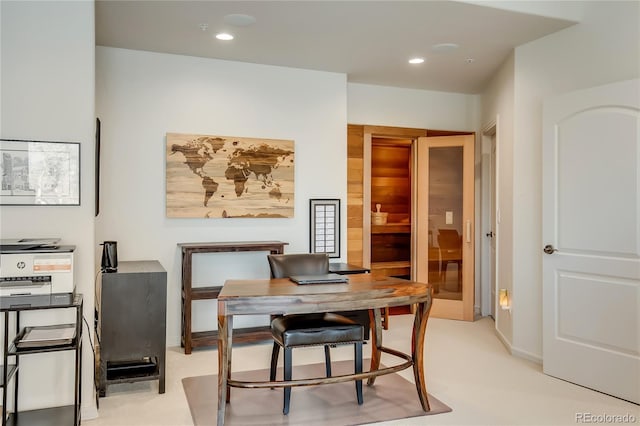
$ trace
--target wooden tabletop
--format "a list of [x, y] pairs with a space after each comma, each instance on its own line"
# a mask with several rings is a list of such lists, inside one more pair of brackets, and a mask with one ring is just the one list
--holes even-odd
[[429, 284], [388, 277], [376, 277], [370, 274], [349, 275], [349, 283], [339, 283], [298, 285], [287, 279], [235, 280], [227, 280], [218, 296], [219, 315], [284, 314], [366, 309], [405, 305], [424, 302], [430, 299], [431, 293]]

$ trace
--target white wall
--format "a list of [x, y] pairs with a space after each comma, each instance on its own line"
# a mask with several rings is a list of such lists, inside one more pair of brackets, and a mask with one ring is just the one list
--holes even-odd
[[640, 77], [640, 2], [605, 1], [601, 2], [583, 2], [582, 23], [517, 48], [515, 54], [515, 85], [513, 175], [514, 258], [513, 265], [513, 351], [523, 356], [540, 360], [542, 352], [542, 309], [541, 305], [542, 279], [542, 258], [541, 183], [542, 104], [545, 99], [558, 94], [633, 78]]
[[[97, 47], [96, 74], [96, 111], [102, 122], [101, 179], [101, 212], [97, 220], [96, 233], [98, 241], [117, 240], [119, 260], [158, 259], [168, 272], [168, 288], [167, 345], [178, 345], [180, 334], [180, 253], [176, 244], [182, 242], [277, 240], [288, 242], [286, 253], [309, 252], [309, 198], [338, 198], [342, 200], [342, 219], [346, 220], [346, 75], [339, 74], [110, 48]], [[295, 217], [291, 219], [170, 219], [165, 215], [165, 152], [167, 132], [295, 140]], [[196, 255], [194, 277], [194, 285], [220, 285], [228, 278], [269, 277], [265, 253]], [[214, 301], [198, 301], [194, 306], [193, 326], [195, 331], [213, 329], [217, 323]], [[259, 318], [236, 324], [246, 326], [264, 322]], [[341, 252], [346, 253], [346, 242], [343, 238]]]
[[[347, 84], [345, 75], [163, 54], [97, 47], [97, 114], [102, 121], [101, 180], [101, 210], [96, 227], [97, 241], [117, 240], [119, 260], [159, 259], [168, 272], [168, 345], [178, 345], [180, 329], [180, 257], [176, 243], [192, 241], [278, 240], [289, 242], [286, 252], [308, 252], [308, 198], [342, 198], [343, 221], [346, 217], [346, 122], [456, 130], [473, 130], [479, 127], [479, 96]], [[296, 140], [296, 213], [294, 219], [169, 219], [165, 217], [164, 157], [166, 132], [178, 132], [289, 139]], [[248, 278], [269, 275], [264, 253], [233, 254], [197, 255], [194, 261], [194, 285], [220, 285], [228, 278]], [[193, 327], [195, 331], [215, 328], [215, 303], [204, 301], [196, 304]], [[263, 319], [243, 319], [239, 326], [256, 325]], [[346, 239], [342, 237], [342, 253], [346, 253]]]
[[470, 131], [477, 131], [479, 124], [479, 95], [474, 95], [399, 88], [361, 84], [349, 83], [347, 92], [348, 106], [347, 116], [349, 123], [388, 126], [421, 128], [435, 130]]
[[[0, 5], [1, 15], [1, 108], [2, 138], [81, 142], [81, 206], [36, 207], [12, 206], [0, 207], [0, 238], [38, 237], [61, 237], [64, 244], [76, 245], [76, 291], [84, 294], [84, 317], [92, 324], [93, 313], [94, 259], [94, 199], [93, 176], [94, 128], [94, 2], [19, 2], [1, 1]], [[20, 409], [25, 410], [73, 403], [73, 352], [68, 351], [22, 357], [20, 361]], [[83, 375], [83, 418], [95, 416], [95, 400], [93, 396], [93, 358], [87, 330], [84, 326]], [[68, 320], [69, 312], [24, 313], [21, 317], [23, 324], [45, 324], [53, 321]]]

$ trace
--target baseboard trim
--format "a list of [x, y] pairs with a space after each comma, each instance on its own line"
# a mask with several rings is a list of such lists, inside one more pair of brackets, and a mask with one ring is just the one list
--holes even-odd
[[500, 330], [496, 327], [494, 330], [496, 335], [501, 342], [505, 347], [507, 350], [509, 354], [513, 355], [512, 346], [511, 344], [506, 338]]
[[81, 409], [81, 418], [83, 421], [98, 418], [98, 410], [95, 404], [90, 405], [92, 406], [82, 406]]
[[541, 356], [517, 348], [513, 346], [501, 332], [496, 327], [495, 330], [496, 335], [501, 342], [505, 347], [509, 353], [513, 356], [531, 361], [538, 364], [542, 365], [543, 361]]
[[512, 355], [521, 358], [531, 361], [540, 365], [544, 364], [543, 363], [543, 360], [541, 356], [516, 348], [512, 347], [511, 350]]

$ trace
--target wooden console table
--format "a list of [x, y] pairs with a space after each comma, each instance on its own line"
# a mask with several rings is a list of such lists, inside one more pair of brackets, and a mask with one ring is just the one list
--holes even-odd
[[[192, 287], [192, 255], [198, 253], [242, 252], [249, 251], [266, 251], [272, 254], [283, 254], [286, 242], [274, 241], [245, 241], [243, 242], [223, 242], [181, 243], [177, 246], [181, 248], [182, 256], [182, 322], [181, 327], [182, 333], [181, 344], [184, 348], [185, 354], [190, 354], [195, 347], [210, 346], [216, 346], [218, 341], [218, 334], [216, 330], [197, 332], [192, 332], [192, 301], [197, 300], [216, 299], [223, 286]], [[271, 335], [268, 326], [244, 328], [236, 331], [236, 342], [246, 342], [270, 339]]]

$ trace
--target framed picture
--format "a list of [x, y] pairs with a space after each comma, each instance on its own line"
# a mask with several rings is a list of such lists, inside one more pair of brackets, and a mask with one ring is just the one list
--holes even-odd
[[95, 159], [94, 157], [95, 163], [95, 214], [96, 218], [99, 214], [100, 208], [100, 161], [101, 139], [101, 122], [99, 118], [96, 118], [95, 146]]
[[336, 258], [340, 257], [340, 199], [310, 199], [310, 253], [325, 253], [331, 258]]
[[245, 218], [293, 218], [295, 201], [295, 142], [291, 140], [196, 134], [166, 133], [166, 215], [170, 218], [206, 218], [210, 219]]
[[55, 142], [0, 139], [0, 172], [1, 176], [0, 197], [0, 205], [80, 205], [80, 143], [70, 142]]

